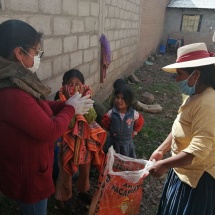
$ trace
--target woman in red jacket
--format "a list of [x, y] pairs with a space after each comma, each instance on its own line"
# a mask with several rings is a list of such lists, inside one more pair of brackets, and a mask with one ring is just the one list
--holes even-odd
[[66, 102], [57, 101], [48, 101], [44, 98], [50, 93], [50, 89], [39, 79], [35, 73], [39, 66], [41, 58], [43, 54], [40, 43], [42, 34], [37, 32], [33, 27], [23, 21], [15, 20], [9, 20], [0, 24], [0, 108], [0, 150], [1, 154], [0, 159], [0, 191], [17, 202], [23, 215], [31, 214], [38, 215], [45, 215], [47, 207], [47, 199], [54, 191], [54, 187], [52, 177], [52, 173], [54, 146], [54, 141], [64, 133], [67, 129], [71, 119], [76, 114], [86, 114], [92, 105], [93, 101], [86, 96], [81, 98], [81, 94], [76, 94]]

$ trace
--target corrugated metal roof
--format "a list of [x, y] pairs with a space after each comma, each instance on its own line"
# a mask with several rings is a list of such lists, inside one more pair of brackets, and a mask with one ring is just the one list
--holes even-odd
[[208, 9], [215, 9], [215, 0], [172, 0], [167, 7], [180, 8], [191, 8]]

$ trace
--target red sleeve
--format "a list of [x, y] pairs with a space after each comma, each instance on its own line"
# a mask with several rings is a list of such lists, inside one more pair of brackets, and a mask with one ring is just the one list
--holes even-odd
[[105, 114], [104, 114], [101, 120], [101, 123], [102, 127], [106, 129], [107, 130], [109, 130], [110, 129], [111, 119], [108, 115], [107, 113]]
[[65, 106], [65, 101], [62, 101], [59, 100], [55, 101], [47, 101], [49, 105], [52, 110], [53, 114], [54, 115], [58, 114]]
[[134, 126], [134, 130], [135, 132], [139, 132], [142, 128], [144, 124], [144, 120], [143, 116], [139, 113], [139, 117], [136, 121], [135, 119]]
[[49, 102], [45, 101], [37, 102], [39, 101], [27, 93], [21, 90], [13, 88], [8, 89], [4, 88], [6, 89], [0, 91], [5, 93], [1, 93], [2, 98], [1, 100], [5, 103], [0, 107], [1, 113], [1, 119], [6, 122], [15, 129], [21, 130], [28, 135], [37, 140], [44, 141], [54, 141], [58, 138], [64, 133], [65, 133], [67, 129], [71, 119], [74, 115], [74, 107], [66, 105], [54, 118], [51, 108], [50, 110]]

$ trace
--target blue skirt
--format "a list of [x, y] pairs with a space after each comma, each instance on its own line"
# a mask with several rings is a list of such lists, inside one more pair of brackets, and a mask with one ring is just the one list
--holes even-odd
[[188, 185], [180, 180], [172, 168], [168, 174], [164, 187], [158, 210], [157, 215], [215, 215], [215, 180], [209, 173], [205, 172], [200, 179], [196, 188], [193, 188]]

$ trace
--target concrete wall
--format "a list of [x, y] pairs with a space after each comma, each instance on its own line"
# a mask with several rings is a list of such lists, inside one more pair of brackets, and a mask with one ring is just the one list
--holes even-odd
[[[124, 77], [134, 72], [142, 63], [151, 52], [152, 50], [156, 49], [159, 44], [161, 35], [163, 31], [163, 25], [167, 0], [70, 0], [0, 0], [0, 23], [9, 19], [20, 19], [29, 23], [39, 31], [44, 32], [43, 47], [45, 53], [40, 68], [37, 73], [39, 77], [47, 83], [52, 89], [52, 97], [61, 85], [63, 73], [71, 68], [77, 68], [83, 73], [87, 84], [92, 86], [93, 91], [99, 99], [104, 100], [109, 96], [112, 90], [112, 85], [114, 80], [119, 77]], [[108, 69], [106, 78], [104, 79], [104, 83], [100, 84], [100, 46], [99, 39], [102, 32], [106, 35], [110, 43], [112, 54], [112, 61]]]
[[[166, 13], [165, 23], [163, 36], [161, 41], [165, 44], [168, 37], [168, 33], [171, 37], [171, 35], [176, 38], [184, 35], [185, 43], [186, 44], [194, 43], [198, 42], [202, 42], [206, 43], [208, 48], [210, 51], [214, 51], [213, 46], [212, 39], [213, 33], [215, 29], [215, 14], [214, 10], [207, 10], [199, 9], [201, 10], [193, 9], [185, 9], [167, 8]], [[202, 21], [201, 25], [200, 32], [181, 32], [180, 29], [181, 24], [182, 14], [197, 14], [202, 15]]]
[[146, 59], [151, 52], [153, 52], [159, 47], [161, 38], [162, 37], [165, 18], [166, 6], [168, 5], [169, 1], [165, 0], [160, 0], [156, 1], [143, 1], [141, 7], [141, 18], [140, 33], [137, 58], [139, 65]]

